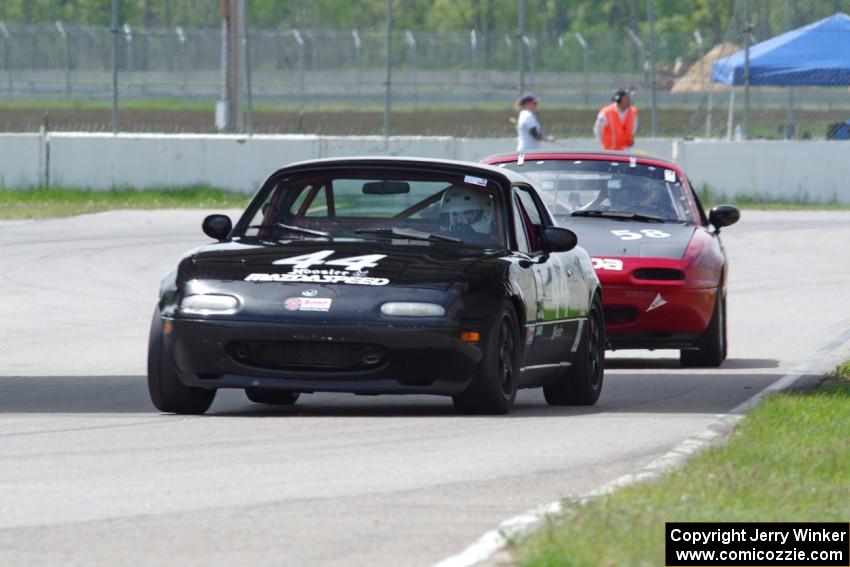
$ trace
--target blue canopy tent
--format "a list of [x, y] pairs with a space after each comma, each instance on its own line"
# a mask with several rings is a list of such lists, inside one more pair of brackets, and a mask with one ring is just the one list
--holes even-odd
[[[757, 86], [831, 86], [850, 85], [850, 15], [839, 13], [822, 20], [785, 33], [750, 47], [750, 67], [749, 71], [750, 85]], [[733, 86], [744, 85], [745, 52], [743, 50], [730, 56], [715, 61], [712, 66], [711, 81]]]
[[[716, 61], [712, 64], [711, 81], [731, 86], [835, 86], [850, 85], [850, 15], [839, 13], [832, 16], [761, 42], [749, 48], [749, 82], [745, 79], [746, 49]], [[789, 128], [793, 133], [793, 91], [789, 91]], [[731, 128], [731, 121], [734, 103], [734, 88], [730, 94], [729, 125], [726, 132]]]

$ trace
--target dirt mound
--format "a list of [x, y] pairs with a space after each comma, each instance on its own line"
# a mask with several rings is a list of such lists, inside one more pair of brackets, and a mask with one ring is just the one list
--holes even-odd
[[710, 80], [712, 64], [717, 60], [728, 56], [740, 51], [740, 47], [731, 43], [719, 43], [713, 47], [707, 54], [693, 64], [682, 77], [675, 80], [671, 89], [672, 93], [695, 92], [700, 92], [706, 89], [710, 84]]

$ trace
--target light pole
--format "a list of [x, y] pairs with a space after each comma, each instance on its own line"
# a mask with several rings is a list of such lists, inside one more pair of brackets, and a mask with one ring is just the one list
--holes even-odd
[[118, 25], [118, 0], [112, 0], [112, 15], [111, 22], [112, 44], [112, 70], [113, 74], [112, 89], [112, 126], [113, 134], [117, 134], [118, 130], [118, 36], [119, 32]]
[[392, 55], [392, 30], [393, 26], [392, 5], [392, 0], [387, 0], [386, 15], [386, 68], [385, 91], [385, 99], [383, 125], [383, 130], [385, 141], [388, 147], [390, 132], [391, 85]]
[[745, 98], [744, 102], [743, 135], [744, 139], [748, 140], [750, 136], [750, 28], [750, 0], [745, 0], [744, 4], [745, 8], [745, 49], [744, 74]]
[[518, 13], [518, 62], [519, 84], [519, 92], [521, 97], [525, 90], [525, 68], [526, 64], [525, 60], [526, 38], [526, 24], [525, 20], [526, 10], [526, 4], [525, 0], [519, 0]]
[[656, 86], [656, 56], [655, 33], [654, 10], [654, 0], [647, 0], [648, 25], [649, 29], [650, 49], [650, 75], [651, 97], [651, 132], [653, 138], [657, 137], [657, 109]]

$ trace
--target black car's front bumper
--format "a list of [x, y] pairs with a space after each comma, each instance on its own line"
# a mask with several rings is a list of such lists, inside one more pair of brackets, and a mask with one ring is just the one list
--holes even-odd
[[[282, 325], [233, 321], [170, 319], [170, 332], [164, 333], [165, 346], [173, 361], [179, 377], [186, 385], [205, 388], [267, 388], [304, 392], [322, 391], [367, 394], [428, 394], [455, 395], [464, 390], [474, 375], [482, 356], [483, 332], [479, 343], [462, 342], [460, 336], [461, 331], [482, 331], [476, 328], [383, 325]], [[316, 355], [311, 363], [311, 353]]]

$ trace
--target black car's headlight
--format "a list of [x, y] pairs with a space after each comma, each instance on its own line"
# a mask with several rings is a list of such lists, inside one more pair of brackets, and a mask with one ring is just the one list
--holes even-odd
[[180, 303], [180, 311], [185, 314], [202, 315], [227, 315], [235, 313], [238, 309], [240, 304], [239, 299], [235, 296], [223, 294], [195, 294], [185, 296]]
[[417, 302], [387, 302], [382, 304], [380, 309], [382, 314], [389, 316], [412, 317], [441, 317], [445, 315], [445, 308], [441, 305], [433, 303]]

